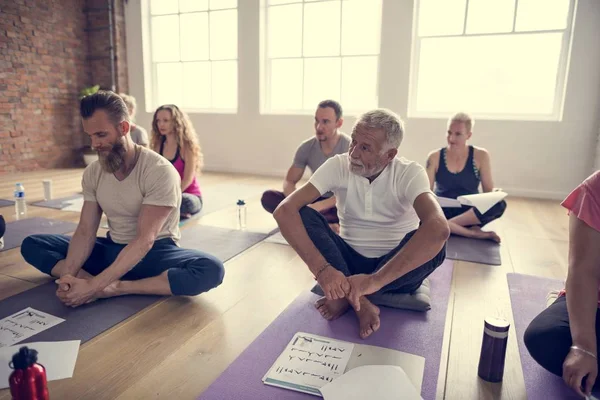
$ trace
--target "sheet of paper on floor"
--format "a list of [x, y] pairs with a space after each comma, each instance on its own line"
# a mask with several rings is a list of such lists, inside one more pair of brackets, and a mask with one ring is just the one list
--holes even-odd
[[65, 321], [65, 320], [29, 307], [25, 309], [0, 320], [0, 348], [14, 345], [34, 335]]
[[10, 374], [14, 371], [9, 366], [12, 356], [17, 353], [21, 347], [26, 346], [31, 349], [35, 349], [38, 353], [38, 359], [37, 363], [43, 365], [46, 370], [47, 380], [49, 381], [72, 378], [76, 362], [80, 345], [80, 340], [73, 341], [51, 342], [36, 342], [0, 348], [0, 389], [9, 387], [8, 383]]
[[349, 371], [340, 377], [322, 387], [321, 392], [325, 400], [360, 400], [364, 399], [375, 400], [422, 400], [421, 396], [404, 371], [401, 367], [389, 365], [368, 365], [355, 368]]
[[81, 212], [84, 203], [84, 199], [83, 197], [67, 201], [71, 204], [61, 209], [64, 211]]

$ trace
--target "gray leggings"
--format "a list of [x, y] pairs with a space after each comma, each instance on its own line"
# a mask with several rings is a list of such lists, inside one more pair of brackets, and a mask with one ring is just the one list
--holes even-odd
[[195, 214], [201, 211], [203, 204], [202, 198], [197, 195], [186, 193], [182, 193], [182, 200], [180, 210], [180, 214]]

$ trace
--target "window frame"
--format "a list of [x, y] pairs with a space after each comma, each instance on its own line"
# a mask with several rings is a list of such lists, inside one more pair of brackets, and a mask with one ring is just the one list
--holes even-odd
[[[273, 110], [270, 96], [271, 82], [271, 60], [302, 60], [302, 82], [303, 88], [301, 102], [304, 103], [305, 59], [340, 59], [340, 98], [334, 100], [339, 101], [344, 109], [344, 116], [359, 115], [368, 109], [346, 109], [341, 98], [343, 90], [343, 58], [376, 57], [376, 65], [377, 75], [375, 81], [375, 92], [376, 104], [370, 108], [378, 108], [380, 101], [380, 73], [382, 48], [383, 4], [384, 0], [379, 0], [379, 42], [377, 54], [342, 55], [342, 43], [343, 3], [348, 0], [297, 0], [287, 3], [270, 5], [268, 0], [261, 0], [260, 13], [260, 44], [259, 48], [260, 56], [260, 89], [259, 93], [260, 99], [260, 115], [313, 115], [318, 104], [314, 104], [314, 109], [297, 109]], [[340, 1], [340, 29], [339, 54], [334, 56], [304, 56], [304, 5], [308, 4], [333, 2]], [[268, 32], [269, 26], [269, 8], [293, 5], [294, 4], [302, 4], [301, 33], [301, 55], [297, 57], [291, 56], [269, 58]]]
[[478, 33], [470, 34], [466, 33], [468, 13], [470, 0], [465, 0], [465, 7], [462, 34], [440, 35], [429, 35], [419, 36], [418, 32], [419, 26], [419, 8], [421, 0], [416, 0], [414, 4], [409, 82], [407, 116], [411, 118], [442, 118], [446, 119], [450, 115], [460, 110], [450, 110], [446, 112], [421, 111], [417, 110], [418, 82], [421, 38], [443, 38], [501, 36], [538, 34], [549, 33], [562, 33], [561, 47], [555, 88], [553, 109], [550, 114], [540, 114], [524, 113], [520, 114], [493, 112], [477, 113], [477, 119], [503, 120], [540, 121], [562, 121], [569, 68], [575, 17], [575, 11], [577, 0], [569, 0], [567, 19], [567, 26], [563, 29], [538, 30], [526, 31], [516, 31], [516, 24], [519, 0], [515, 0], [512, 29], [510, 32], [485, 33]]
[[[150, 78], [151, 109], [155, 110], [162, 105], [158, 101], [158, 91], [157, 64], [180, 64], [201, 62], [205, 62], [209, 64], [211, 73], [210, 80], [210, 85], [211, 91], [210, 98], [212, 104], [213, 98], [213, 74], [212, 76], [213, 63], [217, 62], [236, 61], [237, 82], [236, 95], [236, 108], [189, 108], [182, 104], [177, 106], [188, 114], [237, 114], [240, 107], [239, 104], [239, 75], [239, 2], [243, 0], [237, 0], [235, 8], [210, 9], [210, 0], [208, 3], [208, 9], [200, 11], [182, 12], [152, 15], [151, 2], [147, 0], [147, 10], [148, 36], [149, 46], [148, 46], [151, 80]], [[181, 60], [181, 17], [179, 20], [179, 45], [180, 49], [179, 61], [163, 61], [157, 62], [153, 60], [152, 23], [153, 18], [157, 17], [188, 14], [196, 14], [199, 13], [207, 13], [208, 39], [208, 60]], [[212, 60], [210, 53], [210, 13], [223, 11], [236, 10], [237, 18], [237, 29], [238, 35], [236, 36], [237, 54], [235, 59], [226, 59]], [[183, 85], [181, 95], [183, 96]]]

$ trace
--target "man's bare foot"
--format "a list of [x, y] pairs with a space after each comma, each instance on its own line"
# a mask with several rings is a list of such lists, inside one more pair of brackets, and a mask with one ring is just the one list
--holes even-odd
[[327, 320], [333, 320], [341, 316], [347, 311], [349, 307], [349, 303], [345, 298], [336, 300], [328, 300], [324, 297], [316, 301], [315, 306], [322, 316]]
[[363, 340], [378, 330], [380, 326], [380, 309], [372, 303], [365, 297], [360, 298], [360, 311], [356, 312], [359, 320], [360, 332], [360, 336]]
[[110, 284], [101, 291], [99, 293], [96, 297], [97, 299], [100, 298], [105, 298], [114, 297], [120, 295], [118, 288], [119, 286], [120, 281], [115, 281]]

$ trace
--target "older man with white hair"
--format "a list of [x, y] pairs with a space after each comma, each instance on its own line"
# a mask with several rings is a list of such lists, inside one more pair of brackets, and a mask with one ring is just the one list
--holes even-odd
[[[446, 219], [431, 190], [425, 169], [417, 163], [397, 156], [403, 136], [403, 123], [397, 115], [387, 109], [377, 109], [363, 114], [353, 127], [349, 153], [332, 157], [319, 168], [305, 185], [295, 191], [280, 204], [274, 214], [283, 235], [307, 265], [326, 295], [314, 304], [324, 318], [332, 320], [342, 315], [352, 305], [358, 317], [360, 337], [366, 338], [380, 328], [379, 309], [364, 296], [377, 292], [412, 293], [445, 259], [445, 244], [450, 232]], [[306, 206], [328, 190], [335, 194], [340, 221], [340, 235], [333, 232], [322, 215]]]

